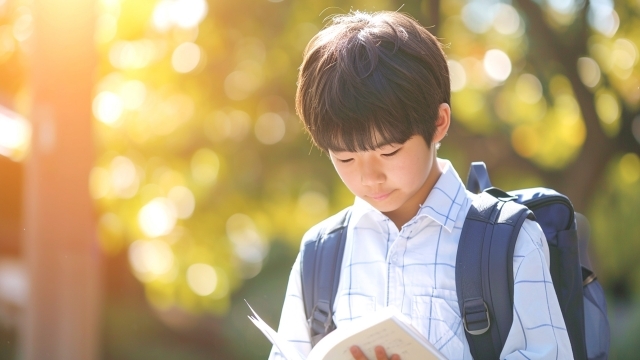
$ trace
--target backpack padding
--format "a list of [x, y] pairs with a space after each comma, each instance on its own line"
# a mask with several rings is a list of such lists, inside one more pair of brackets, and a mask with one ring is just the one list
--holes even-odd
[[533, 218], [532, 213], [525, 207], [510, 201], [501, 200], [488, 193], [481, 193], [473, 202], [465, 221], [459, 242], [456, 263], [456, 288], [461, 316], [465, 329], [465, 333], [474, 359], [498, 359], [513, 322], [513, 313], [504, 309], [511, 309], [513, 302], [513, 253], [518, 234], [524, 220], [528, 217]]
[[332, 318], [333, 314], [333, 305], [339, 283], [340, 272], [346, 239], [346, 230], [351, 214], [350, 207], [323, 222], [316, 233], [315, 240], [305, 243], [302, 248], [301, 267], [303, 301], [305, 305], [305, 310], [310, 327], [310, 333], [312, 346], [336, 328]]
[[550, 273], [571, 344], [573, 354], [575, 359], [587, 359], [585, 335], [584, 300], [583, 296], [582, 273], [580, 262], [578, 237], [576, 227], [576, 217], [573, 206], [567, 197], [553, 190], [544, 188], [532, 188], [513, 191], [509, 193], [518, 196], [517, 201], [530, 208], [535, 215], [539, 224], [544, 232], [549, 246], [550, 264]]

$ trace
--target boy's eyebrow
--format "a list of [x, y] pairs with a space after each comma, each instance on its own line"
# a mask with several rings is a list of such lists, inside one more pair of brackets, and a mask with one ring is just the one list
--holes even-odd
[[[378, 144], [376, 144], [376, 147], [372, 149], [366, 151], [374, 151], [378, 149], [382, 148], [386, 146], [401, 145], [405, 143], [394, 142], [390, 141], [386, 141]], [[337, 153], [356, 152], [360, 152], [358, 151], [351, 151], [347, 149], [344, 149], [337, 148], [333, 149], [327, 149], [332, 153]]]

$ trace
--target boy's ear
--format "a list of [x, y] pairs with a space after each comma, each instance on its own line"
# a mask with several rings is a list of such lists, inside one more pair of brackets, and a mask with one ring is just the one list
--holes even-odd
[[442, 103], [439, 107], [438, 117], [436, 121], [436, 130], [433, 139], [433, 143], [439, 143], [447, 134], [450, 125], [451, 117], [451, 111], [450, 106], [446, 103]]

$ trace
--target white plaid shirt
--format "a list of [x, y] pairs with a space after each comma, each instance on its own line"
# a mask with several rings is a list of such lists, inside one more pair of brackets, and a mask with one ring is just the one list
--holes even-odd
[[[455, 279], [456, 254], [462, 226], [474, 195], [466, 191], [457, 173], [448, 161], [438, 159], [443, 173], [417, 214], [399, 230], [390, 219], [360, 198], [356, 198], [347, 232], [347, 239], [333, 318], [338, 327], [383, 307], [394, 306], [410, 319], [413, 325], [449, 359], [472, 359], [462, 324], [457, 298]], [[549, 251], [544, 234], [536, 222], [526, 220], [518, 237], [514, 252], [514, 304], [513, 323], [500, 359], [573, 359], [571, 346], [548, 269]], [[278, 331], [286, 339], [302, 354], [308, 354], [311, 348], [308, 328], [302, 297], [299, 256], [292, 268]], [[274, 346], [269, 360], [281, 359]], [[302, 243], [314, 240], [305, 238]]]

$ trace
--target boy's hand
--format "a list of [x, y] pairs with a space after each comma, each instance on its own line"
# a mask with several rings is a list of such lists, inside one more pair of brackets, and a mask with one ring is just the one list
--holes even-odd
[[[376, 360], [400, 360], [400, 355], [394, 354], [389, 358], [387, 357], [385, 349], [381, 346], [375, 347]], [[358, 346], [351, 346], [350, 351], [355, 360], [369, 360], [360, 349]]]

